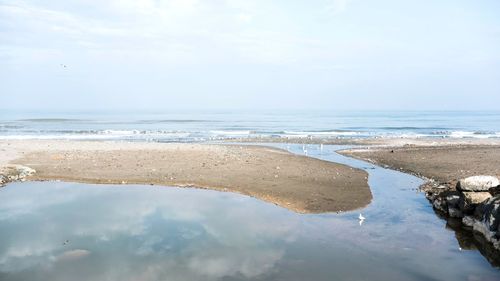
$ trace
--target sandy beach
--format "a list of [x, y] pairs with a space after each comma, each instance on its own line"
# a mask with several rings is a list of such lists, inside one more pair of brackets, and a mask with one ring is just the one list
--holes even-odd
[[320, 144], [343, 145], [352, 145], [381, 147], [426, 146], [447, 146], [451, 147], [456, 146], [463, 146], [467, 145], [476, 146], [481, 145], [488, 146], [495, 145], [500, 146], [500, 138], [441, 138], [419, 137], [374, 137], [366, 138], [352, 137], [348, 138], [344, 137], [334, 138], [316, 137], [310, 136], [312, 137], [267, 137], [255, 138], [251, 137], [247, 138], [230, 138], [223, 140], [227, 142], [248, 143], [283, 143], [306, 144]]
[[457, 180], [463, 178], [476, 175], [485, 175], [500, 176], [500, 147], [497, 143], [497, 140], [470, 140], [452, 143], [448, 142], [434, 143], [429, 139], [426, 143], [423, 139], [417, 142], [413, 142], [410, 146], [408, 143], [400, 143], [396, 146], [394, 142], [389, 142], [382, 146], [376, 146], [359, 148], [341, 151], [340, 153], [344, 155], [368, 161], [373, 163], [431, 179], [441, 182], [448, 182], [453, 183]]
[[[59, 180], [92, 183], [145, 184], [203, 188], [240, 193], [258, 198], [301, 213], [313, 213], [347, 211], [367, 206], [372, 198], [367, 182], [367, 174], [363, 171], [343, 165], [292, 154], [282, 150], [262, 146], [246, 145], [171, 144], [159, 143], [115, 141], [27, 140], [5, 140], [0, 142], [0, 165], [17, 164], [35, 169], [36, 173], [28, 179], [35, 180]], [[497, 140], [474, 139], [389, 139], [355, 139], [350, 143], [344, 139], [342, 144], [366, 145], [339, 152], [342, 154], [441, 182], [453, 183], [460, 178], [481, 174], [500, 176], [500, 147]]]
[[8, 163], [22, 165], [35, 169], [36, 173], [28, 179], [33, 180], [59, 180], [91, 183], [146, 184], [203, 188], [240, 193], [258, 198], [301, 213], [315, 213], [345, 211], [363, 207], [370, 203], [372, 197], [367, 182], [366, 172], [343, 165], [292, 154], [282, 150], [258, 146], [143, 143], [101, 141], [103, 142], [25, 140], [21, 141], [0, 141], [1, 161], [2, 166]]
[[336, 139], [314, 138], [295, 138], [291, 139], [277, 138], [251, 139], [233, 139], [242, 142], [261, 142], [278, 143], [282, 142], [295, 143], [344, 145], [355, 146], [354, 148], [338, 151], [343, 155], [367, 161], [379, 165], [406, 172], [418, 176], [442, 182], [449, 182], [453, 185], [458, 179], [476, 175], [491, 175], [500, 177], [500, 139], [496, 138], [399, 138], [342, 138]]

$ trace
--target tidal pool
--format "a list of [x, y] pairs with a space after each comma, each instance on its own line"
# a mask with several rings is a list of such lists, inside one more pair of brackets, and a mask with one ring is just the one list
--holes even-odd
[[[0, 190], [0, 280], [180, 280], [384, 280], [500, 280], [500, 270], [492, 266], [478, 250], [474, 250], [474, 242], [447, 227], [445, 221], [438, 218], [425, 198], [416, 188], [423, 182], [415, 177], [344, 157], [334, 152], [340, 147], [310, 145], [307, 150], [310, 156], [346, 164], [368, 170], [374, 201], [367, 207], [357, 211], [336, 214], [302, 215], [247, 196], [213, 191], [155, 186], [116, 185], [95, 185], [59, 182], [36, 182], [12, 183]], [[302, 153], [302, 145], [278, 145], [295, 153]], [[360, 212], [367, 218], [361, 225], [358, 219]]]

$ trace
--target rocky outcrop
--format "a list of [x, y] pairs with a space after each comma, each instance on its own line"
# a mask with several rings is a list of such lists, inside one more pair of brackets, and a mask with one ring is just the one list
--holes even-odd
[[463, 191], [470, 191], [474, 192], [483, 191], [487, 191], [491, 188], [492, 188], [496, 187], [500, 185], [499, 179], [495, 177], [491, 176], [474, 176], [463, 179], [460, 180], [457, 185], [457, 189]]
[[37, 172], [35, 170], [25, 166], [12, 164], [11, 165], [7, 165], [2, 167], [0, 167], [0, 186], [4, 186], [6, 184], [10, 182], [18, 181], [22, 181], [26, 180], [26, 178], [32, 175]]
[[500, 195], [492, 197], [478, 206], [475, 216], [464, 217], [462, 221], [464, 225], [471, 227], [475, 231], [481, 233], [486, 239], [488, 241], [492, 243], [496, 249], [500, 249]]
[[455, 186], [451, 183], [444, 184], [430, 183], [422, 187], [425, 192], [426, 196], [432, 203], [435, 210], [448, 217], [461, 222], [463, 228], [468, 229], [483, 236], [486, 241], [489, 242], [496, 251], [500, 251], [500, 182], [496, 177], [488, 176], [476, 176], [460, 180]]

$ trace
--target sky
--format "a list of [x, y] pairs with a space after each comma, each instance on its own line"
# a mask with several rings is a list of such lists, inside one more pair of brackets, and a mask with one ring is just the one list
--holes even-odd
[[213, 0], [55, 0], [40, 1], [0, 0], [0, 109], [35, 110], [139, 109], [144, 110], [195, 109], [266, 109], [397, 110], [494, 110], [500, 107], [500, 0], [325, 0], [307, 1], [285, 0]]

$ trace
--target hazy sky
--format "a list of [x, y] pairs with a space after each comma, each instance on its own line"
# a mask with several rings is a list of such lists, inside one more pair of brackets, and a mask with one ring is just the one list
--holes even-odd
[[192, 108], [319, 108], [342, 109], [500, 109], [500, 0], [332, 0], [305, 1], [235, 0], [75, 0], [35, 1], [0, 0], [0, 108], [16, 109], [51, 109], [132, 108], [149, 109]]

